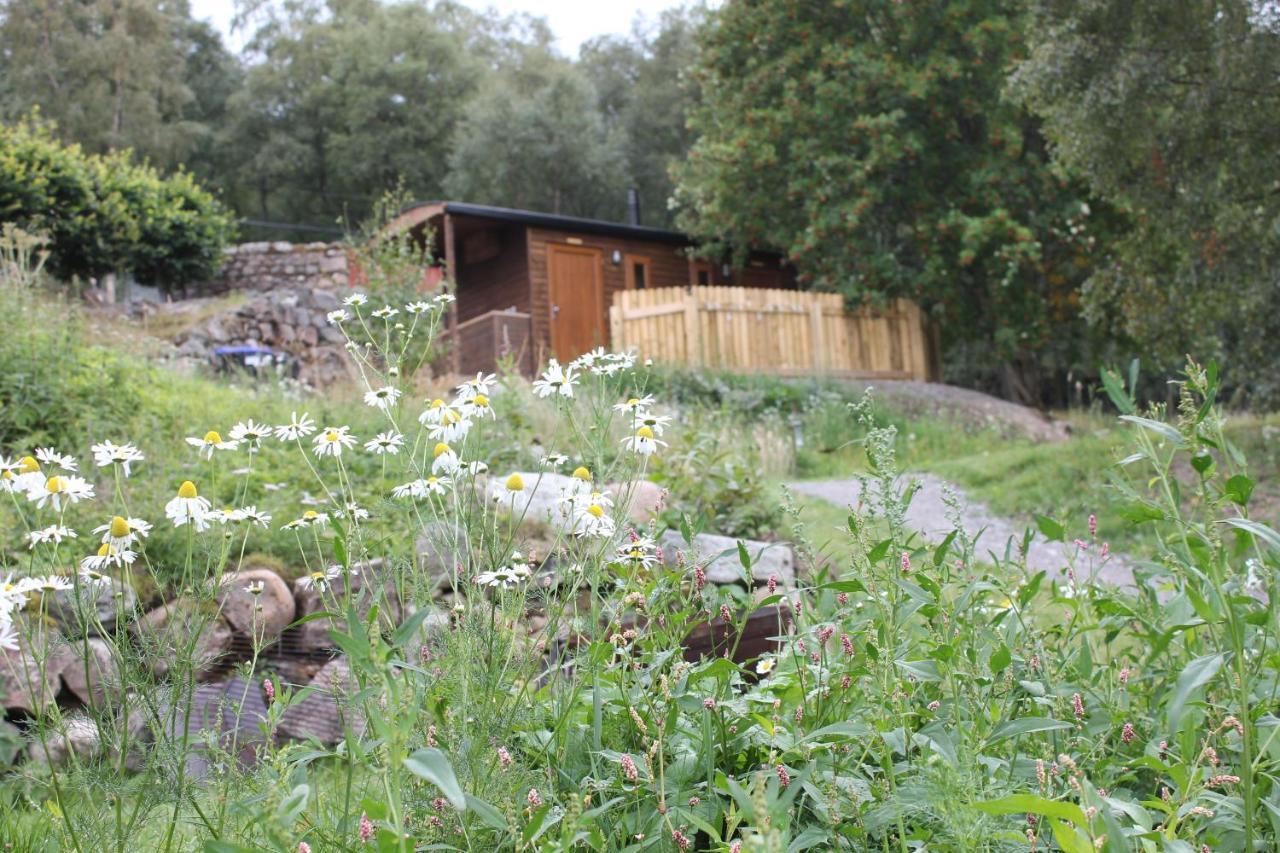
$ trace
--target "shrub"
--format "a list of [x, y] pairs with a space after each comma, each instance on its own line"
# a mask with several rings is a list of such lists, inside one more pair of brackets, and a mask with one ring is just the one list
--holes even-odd
[[33, 119], [0, 128], [0, 215], [7, 221], [47, 235], [49, 242], [49, 271], [59, 278], [98, 276], [113, 272], [131, 272], [141, 283], [171, 289], [215, 274], [221, 261], [221, 250], [233, 236], [233, 219], [220, 203], [183, 171], [166, 178], [148, 165], [135, 163], [127, 150], [103, 156], [84, 153], [77, 145], [66, 146], [54, 139], [50, 127]]

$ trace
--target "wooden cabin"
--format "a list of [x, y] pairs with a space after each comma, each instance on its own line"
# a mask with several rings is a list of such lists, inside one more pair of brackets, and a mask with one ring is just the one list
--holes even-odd
[[417, 204], [405, 209], [389, 227], [394, 231], [409, 231], [430, 242], [431, 255], [444, 264], [441, 273], [456, 284], [457, 301], [450, 322], [452, 368], [459, 374], [491, 369], [503, 357], [513, 358], [527, 375], [549, 355], [567, 361], [595, 347], [611, 345], [609, 313], [619, 292], [672, 287], [727, 286], [795, 289], [795, 269], [779, 254], [753, 252], [742, 269], [695, 259], [688, 252], [695, 243], [688, 235], [658, 228], [457, 202], [439, 201]]

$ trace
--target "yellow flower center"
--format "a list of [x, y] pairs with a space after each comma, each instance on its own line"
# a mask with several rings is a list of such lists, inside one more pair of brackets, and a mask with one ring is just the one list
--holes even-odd
[[442, 423], [447, 424], [452, 424], [460, 420], [460, 416], [455, 412], [450, 409], [445, 411], [441, 416]]
[[64, 491], [66, 487], [64, 478], [55, 475], [49, 478], [46, 483], [46, 488], [49, 493], [54, 494]]
[[126, 536], [130, 533], [130, 528], [126, 519], [120, 516], [116, 516], [112, 518], [110, 526], [110, 536], [117, 538], [122, 538]]
[[429, 476], [427, 479], [427, 483], [430, 485], [434, 485], [438, 483], [438, 477], [434, 476]]
[[308, 520], [312, 520], [318, 517], [317, 511], [313, 510], [308, 510], [303, 513], [302, 518]]
[[205, 434], [203, 441], [207, 444], [217, 444], [223, 442], [219, 432], [211, 430]]
[[433, 409], [439, 409], [445, 407], [445, 403], [441, 398], [437, 398], [432, 401], [430, 408]]
[[602, 507], [598, 504], [591, 504], [587, 510], [589, 514], [597, 518], [603, 517], [604, 511]]
[[443, 442], [439, 442], [434, 449], [434, 457], [439, 457], [444, 454], [452, 451], [449, 445]]
[[323, 572], [319, 571], [311, 572], [311, 578], [316, 581], [323, 580], [325, 576]]
[[19, 469], [21, 473], [33, 473], [40, 470], [40, 466], [37, 460], [31, 456], [25, 456], [20, 460]]
[[641, 401], [637, 398], [632, 397], [627, 400], [626, 405], [632, 408], [636, 407]]
[[178, 491], [178, 497], [189, 500], [197, 498], [198, 494], [195, 484], [192, 481], [188, 480], [182, 483]]
[[484, 394], [477, 394], [473, 400], [473, 404], [477, 407], [487, 407], [489, 404], [489, 399]]
[[325, 440], [331, 443], [338, 441], [339, 436], [336, 430], [328, 430], [324, 435]]
[[115, 551], [109, 543], [103, 543], [97, 552], [97, 556], [102, 557], [110, 556]]
[[585, 481], [590, 482], [592, 478], [590, 471], [585, 467], [580, 466], [573, 471], [572, 477]]
[[524, 487], [524, 482], [519, 473], [514, 473], [508, 477], [505, 484], [507, 489], [514, 492], [523, 491]]
[[15, 479], [12, 471], [5, 469], [0, 475], [0, 479], [8, 480]]
[[654, 439], [654, 431], [648, 426], [641, 426], [636, 433], [636, 437], [647, 439]]

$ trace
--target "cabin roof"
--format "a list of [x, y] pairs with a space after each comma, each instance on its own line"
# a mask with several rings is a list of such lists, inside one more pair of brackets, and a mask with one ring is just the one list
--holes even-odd
[[409, 205], [402, 210], [396, 220], [411, 226], [441, 213], [476, 217], [551, 229], [604, 235], [678, 245], [692, 245], [695, 241], [684, 233], [646, 226], [632, 225], [601, 220], [453, 201], [424, 201]]

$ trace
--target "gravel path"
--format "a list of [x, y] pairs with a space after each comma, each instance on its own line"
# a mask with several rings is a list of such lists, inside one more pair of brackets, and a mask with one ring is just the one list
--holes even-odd
[[[1020, 542], [1027, 524], [994, 513], [983, 504], [968, 498], [960, 488], [951, 486], [960, 499], [962, 526], [976, 538], [975, 549], [981, 556], [991, 552], [1002, 555], [1010, 538]], [[953, 528], [944, 499], [944, 480], [927, 473], [913, 473], [905, 476], [921, 484], [908, 509], [906, 523], [930, 542], [942, 541]], [[794, 493], [824, 500], [842, 507], [850, 507], [860, 499], [860, 483], [854, 479], [799, 481], [786, 484]], [[1045, 542], [1038, 532], [1027, 557], [1027, 567], [1035, 571], [1045, 570], [1053, 577], [1062, 576], [1068, 564], [1067, 553], [1077, 548], [1073, 543]], [[1097, 577], [1105, 582], [1125, 586], [1133, 585], [1133, 569], [1122, 556], [1113, 553], [1097, 572]], [[1083, 570], [1088, 566], [1087, 560], [1078, 560], [1077, 565]]]

